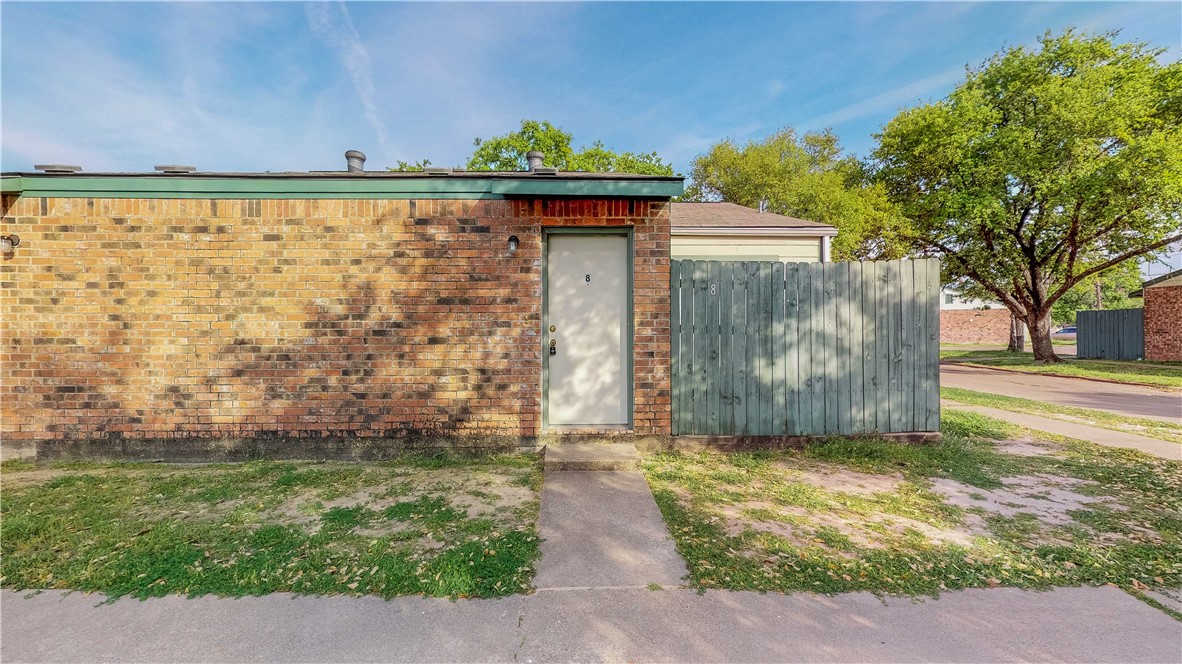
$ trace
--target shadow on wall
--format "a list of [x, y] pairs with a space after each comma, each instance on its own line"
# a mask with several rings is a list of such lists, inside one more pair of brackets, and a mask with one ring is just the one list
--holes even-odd
[[[72, 360], [41, 362], [34, 380], [14, 391], [40, 391], [39, 405], [54, 414], [44, 430], [63, 438], [319, 436], [372, 436], [417, 439], [453, 434], [505, 437], [535, 436], [539, 385], [522, 377], [532, 363], [520, 361], [524, 349], [539, 357], [536, 314], [524, 322], [467, 317], [449, 310], [466, 308], [465, 299], [442, 295], [425, 295], [441, 313], [432, 316], [403, 312], [393, 291], [380, 295], [374, 282], [366, 281], [350, 287], [343, 296], [310, 299], [302, 304], [302, 320], [275, 322], [273, 337], [240, 336], [218, 346], [216, 328], [191, 330], [187, 345], [168, 355], [155, 355], [159, 363], [135, 358], [135, 351], [153, 343], [150, 332], [137, 331], [134, 323], [112, 313], [99, 341], [45, 337], [45, 342], [89, 346], [101, 352], [87, 354], [89, 361]], [[260, 316], [274, 316], [267, 307], [255, 307]], [[232, 323], [236, 314], [223, 314], [218, 320]], [[17, 350], [28, 340], [12, 339]], [[210, 352], [196, 350], [209, 344]], [[507, 303], [514, 298], [493, 298]]]

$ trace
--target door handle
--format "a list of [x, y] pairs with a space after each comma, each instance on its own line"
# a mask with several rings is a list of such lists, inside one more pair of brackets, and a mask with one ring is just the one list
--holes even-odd
[[551, 339], [549, 345], [549, 355], [554, 356], [557, 354], [556, 349], [556, 340]]

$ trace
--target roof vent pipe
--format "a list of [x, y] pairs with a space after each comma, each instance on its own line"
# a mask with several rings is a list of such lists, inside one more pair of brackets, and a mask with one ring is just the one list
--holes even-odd
[[350, 150], [345, 153], [348, 173], [359, 173], [364, 172], [364, 164], [366, 157], [364, 153], [356, 150]]
[[529, 151], [526, 156], [528, 165], [528, 170], [532, 172], [541, 167], [542, 167], [544, 159], [544, 153], [540, 151]]

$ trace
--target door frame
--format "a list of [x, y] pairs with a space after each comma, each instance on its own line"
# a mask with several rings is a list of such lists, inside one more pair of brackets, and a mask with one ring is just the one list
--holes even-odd
[[[625, 333], [622, 343], [627, 362], [626, 387], [627, 430], [634, 430], [634, 268], [634, 227], [551, 227], [542, 229], [542, 245], [541, 270], [542, 292], [541, 302], [542, 306], [540, 343], [541, 357], [541, 381], [542, 431], [582, 430], [581, 428], [562, 425], [551, 427], [549, 420], [549, 356], [548, 352], [549, 314], [548, 256], [551, 236], [560, 235], [626, 237], [627, 263]], [[603, 425], [604, 429], [619, 425]]]

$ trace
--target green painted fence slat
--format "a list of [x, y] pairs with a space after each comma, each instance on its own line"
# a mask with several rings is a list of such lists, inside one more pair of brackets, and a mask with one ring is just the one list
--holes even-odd
[[693, 319], [694, 331], [694, 388], [693, 425], [695, 431], [708, 432], [707, 416], [708, 410], [708, 393], [707, 376], [709, 345], [709, 332], [707, 328], [708, 312], [707, 294], [708, 282], [708, 263], [704, 261], [694, 261], [693, 273], [694, 277], [693, 295], [694, 299], [694, 315]]
[[832, 263], [835, 274], [834, 303], [836, 309], [835, 338], [837, 352], [832, 362], [835, 372], [837, 430], [840, 434], [847, 435], [853, 432], [851, 405], [851, 343], [850, 298], [851, 292], [850, 283], [849, 262]]
[[732, 323], [734, 330], [732, 341], [731, 374], [732, 374], [733, 414], [734, 425], [730, 433], [737, 435], [745, 434], [747, 429], [746, 409], [747, 405], [746, 380], [746, 349], [748, 337], [747, 316], [746, 318], [747, 278], [746, 262], [734, 262], [733, 267], [734, 289], [732, 295]]
[[770, 284], [771, 309], [770, 348], [772, 362], [770, 383], [772, 408], [772, 422], [769, 430], [775, 435], [783, 435], [787, 430], [786, 405], [787, 395], [785, 375], [786, 354], [785, 343], [786, 332], [785, 315], [785, 275], [784, 264], [776, 262], [772, 266], [772, 276]]
[[720, 304], [720, 287], [721, 267], [719, 262], [711, 261], [708, 265], [708, 273], [706, 295], [708, 304], [706, 332], [709, 336], [706, 373], [707, 393], [707, 431], [711, 434], [721, 434], [719, 364], [720, 349], [722, 335], [719, 322]]
[[916, 364], [915, 351], [917, 334], [914, 284], [915, 280], [915, 261], [903, 261], [900, 270], [899, 288], [901, 301], [900, 316], [901, 375], [900, 380], [900, 413], [897, 421], [898, 431], [914, 431], [915, 411], [915, 400], [905, 397], [913, 393], [916, 385]]
[[[674, 435], [825, 435], [939, 430], [939, 262], [931, 258], [914, 261], [851, 263], [798, 263], [699, 261], [672, 261], [670, 273], [670, 315], [673, 430]], [[1140, 321], [1139, 312], [1125, 312], [1095, 323], [1103, 329], [1125, 329]], [[1102, 347], [1127, 353], [1126, 346], [1112, 343]], [[1080, 312], [1080, 326], [1088, 325], [1090, 312]], [[1080, 339], [1081, 353], [1091, 348], [1089, 339]]]
[[810, 376], [812, 381], [811, 386], [812, 431], [822, 432], [826, 430], [825, 411], [825, 351], [827, 345], [824, 314], [824, 263], [814, 263], [809, 265], [811, 275], [812, 309], [809, 316], [812, 342]]
[[847, 264], [849, 282], [847, 306], [848, 328], [848, 342], [845, 359], [848, 366], [848, 381], [850, 397], [849, 410], [850, 425], [853, 433], [862, 433], [867, 431], [865, 420], [863, 361], [863, 342], [862, 262], [852, 262]]
[[681, 395], [686, 388], [681, 361], [682, 340], [681, 335], [681, 271], [682, 261], [672, 261], [669, 266], [669, 333], [672, 338], [669, 347], [669, 373], [673, 388], [670, 394], [671, 428], [674, 436], [681, 435]]
[[734, 288], [734, 264], [730, 262], [719, 262], [720, 270], [719, 286], [720, 292], [719, 314], [720, 318], [720, 356], [719, 360], [720, 402], [719, 433], [728, 433], [734, 430], [734, 395], [732, 367], [732, 359], [733, 317], [732, 300]]
[[785, 324], [784, 343], [785, 365], [785, 377], [784, 390], [786, 398], [786, 435], [801, 435], [800, 410], [801, 395], [798, 368], [798, 364], [801, 353], [798, 336], [799, 324], [799, 295], [800, 265], [795, 263], [788, 263], [785, 268], [785, 309], [784, 316]]

